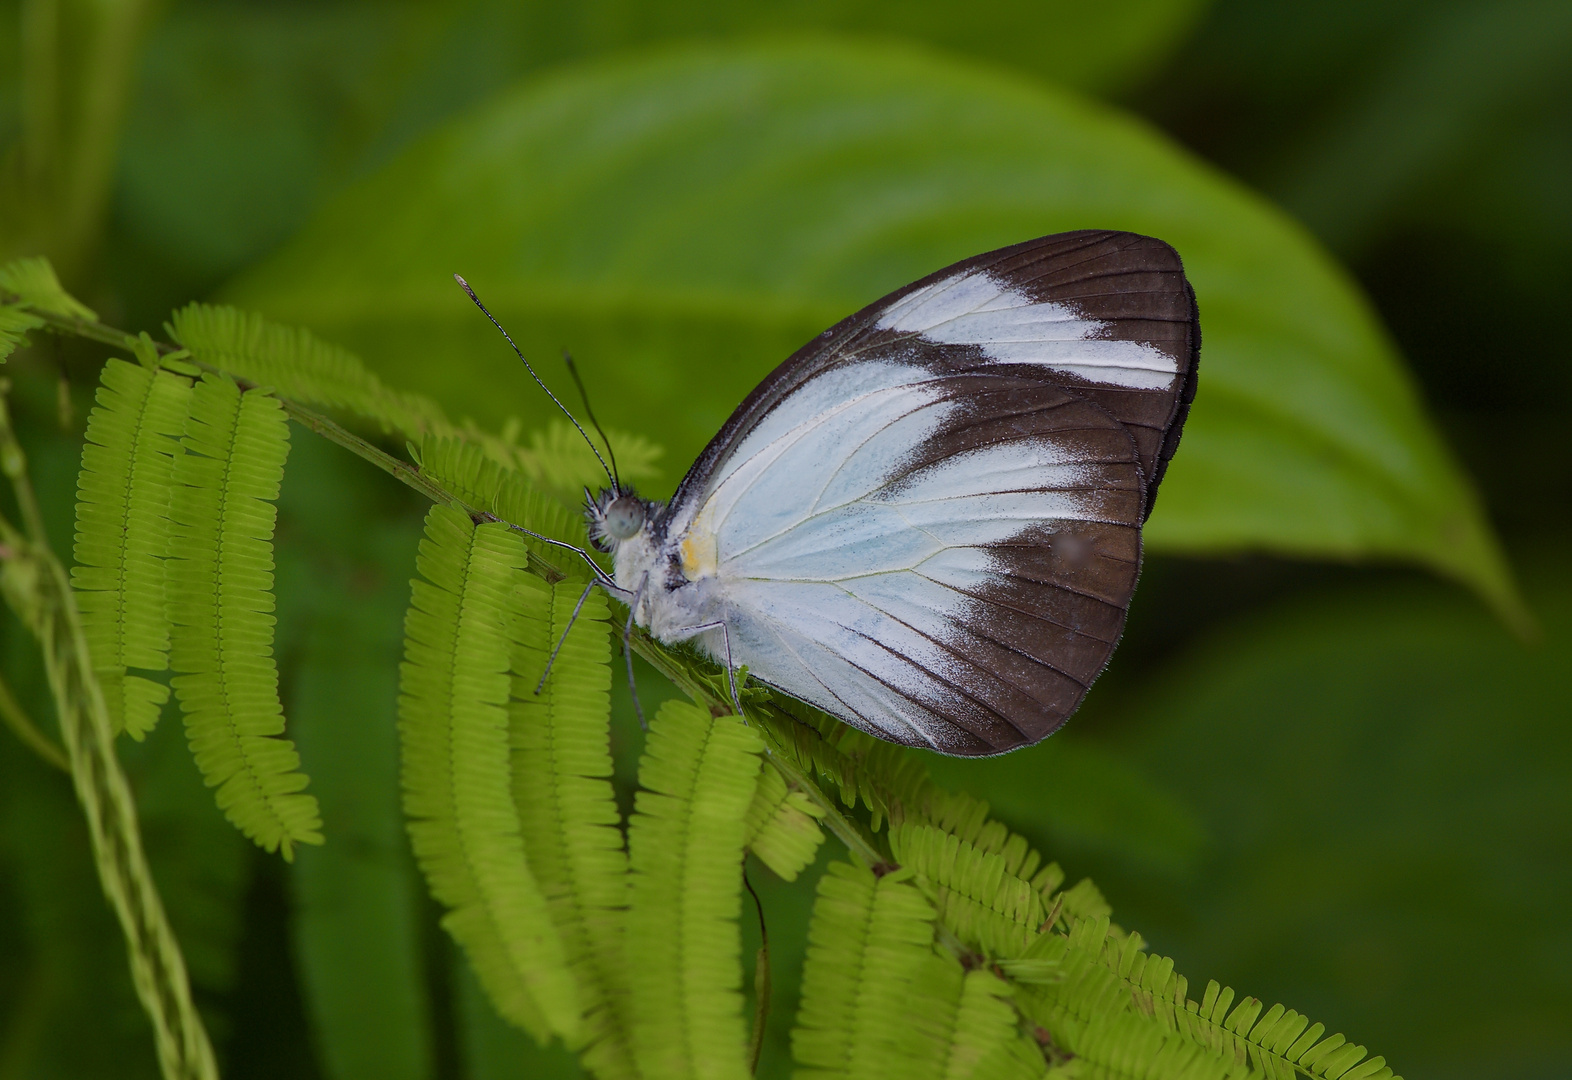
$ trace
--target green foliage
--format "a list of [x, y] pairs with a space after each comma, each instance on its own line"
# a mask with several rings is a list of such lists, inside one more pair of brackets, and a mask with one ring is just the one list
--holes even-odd
[[[794, 1047], [810, 1074], [1040, 1075], [1051, 1066], [1099, 1076], [1233, 1075], [1245, 1067], [1272, 1076], [1390, 1078], [1384, 1063], [1295, 1013], [1209, 985], [1201, 1003], [1186, 998], [1186, 981], [1108, 920], [1106, 903], [1089, 881], [1060, 893], [1063, 875], [973, 799], [934, 786], [918, 756], [847, 729], [815, 711], [750, 693], [749, 718], [771, 745], [771, 767], [758, 771], [759, 735], [688, 705], [664, 708], [645, 752], [624, 856], [607, 742], [609, 666], [605, 601], [551, 567], [564, 553], [508, 529], [508, 520], [569, 542], [582, 540], [582, 519], [526, 479], [561, 487], [583, 462], [521, 450], [511, 440], [450, 428], [422, 432], [420, 471], [461, 501], [502, 521], [477, 525], [453, 506], [431, 510], [409, 614], [401, 707], [406, 805], [417, 857], [476, 971], [503, 1013], [541, 1040], [560, 1035], [598, 1075], [740, 1075], [745, 1064], [738, 928], [741, 853], [748, 848], [789, 879], [814, 858], [829, 807], [801, 786], [823, 776], [849, 809], [866, 805], [872, 830], [852, 845], [876, 870], [838, 862], [821, 881]], [[288, 447], [281, 403], [262, 389], [242, 391], [226, 371], [191, 380], [163, 369], [145, 341], [141, 364], [108, 364], [82, 463], [78, 576], [107, 684], [125, 695], [126, 668], [161, 669], [161, 637], [173, 623], [171, 658], [197, 761], [233, 822], [268, 848], [320, 840], [315, 810], [282, 727], [270, 650], [272, 508]], [[312, 401], [387, 422], [399, 399], [342, 354], [303, 335], [227, 311], [187, 308], [180, 329], [199, 362], [232, 361], [255, 380], [291, 387]], [[722, 682], [671, 655], [709, 709], [720, 705]], [[535, 686], [558, 640], [563, 644], [541, 694]], [[1051, 1052], [1020, 1033], [1024, 1021]]]
[[[553, 418], [545, 426], [530, 433], [527, 445], [515, 447], [514, 454], [518, 466], [532, 482], [567, 497], [571, 501], [577, 500], [585, 487], [596, 488], [606, 486], [607, 480], [601, 461], [609, 458], [606, 443], [597, 432], [587, 431], [583, 434], [565, 421]], [[656, 462], [662, 455], [662, 447], [640, 435], [619, 431], [608, 432], [619, 476], [624, 483], [636, 483], [659, 476]], [[591, 452], [585, 441], [586, 436], [594, 442], [600, 457]]]
[[1047, 912], [1044, 895], [1030, 878], [1038, 858], [1021, 837], [1012, 837], [1007, 849], [998, 853], [979, 848], [954, 834], [922, 824], [907, 822], [892, 828], [890, 837], [892, 852], [901, 864], [910, 867], [935, 887], [934, 902], [961, 941], [991, 958], [1013, 958], [1021, 955], [1043, 927]]
[[0, 361], [4, 361], [14, 351], [27, 341], [27, 331], [39, 328], [43, 325], [43, 321], [19, 305], [0, 305]]
[[[543, 423], [552, 409], [434, 265], [459, 267], [532, 356], [551, 356], [566, 342], [584, 359], [604, 420], [641, 430], [654, 415], [675, 462], [690, 462], [741, 397], [800, 344], [883, 293], [980, 250], [1090, 223], [1162, 236], [1182, 253], [1203, 313], [1207, 348], [1199, 398], [1146, 536], [1153, 550], [1207, 553], [1264, 550], [1301, 556], [1412, 560], [1469, 583], [1504, 611], [1520, 617], [1520, 600], [1472, 492], [1429, 422], [1387, 336], [1345, 274], [1290, 219], [1138, 123], [1078, 97], [922, 52], [864, 43], [797, 43], [675, 51], [580, 66], [523, 86], [438, 130], [328, 202], [312, 224], [226, 291], [233, 301], [308, 323], [374, 354], [390, 379], [423, 389], [492, 424], [527, 402], [526, 422]], [[597, 359], [621, 360], [616, 379], [595, 380]], [[431, 358], [457, 346], [465, 365], [433, 365]], [[390, 314], [384, 297], [405, 298]]]
[[[641, 757], [634, 811], [624, 824], [611, 781], [609, 607], [563, 549], [523, 536], [516, 524], [569, 544], [583, 539], [583, 519], [529, 480], [560, 486], [578, 467], [564, 455], [527, 457], [512, 440], [454, 428], [423, 432], [411, 485], [445, 499], [428, 512], [406, 624], [399, 707], [404, 804], [413, 851], [453, 935], [500, 1013], [544, 1044], [560, 1037], [598, 1077], [741, 1077], [747, 1073], [739, 914], [746, 851], [790, 881], [815, 859], [827, 826], [850, 847], [854, 862], [835, 862], [819, 881], [793, 1047], [804, 1076], [1038, 1077], [1070, 1060], [1095, 1076], [1230, 1076], [1247, 1066], [1269, 1076], [1390, 1080], [1390, 1070], [1295, 1014], [1210, 987], [1201, 1004], [1189, 1000], [1170, 960], [1146, 956], [1142, 939], [1110, 924], [1107, 904], [1089, 880], [1061, 892], [1064, 875], [974, 798], [935, 786], [917, 753], [869, 738], [812, 709], [749, 690], [744, 718], [725, 718], [726, 681], [696, 660], [638, 641], [696, 700], [661, 708]], [[143, 364], [108, 363], [79, 474], [78, 579], [105, 684], [124, 696], [169, 657], [197, 764], [232, 822], [269, 851], [322, 840], [317, 809], [283, 729], [272, 650], [272, 532], [288, 443], [284, 401], [219, 369], [191, 381], [184, 352], [165, 361], [147, 338], [130, 342]], [[386, 420], [398, 400], [345, 355], [298, 333], [224, 310], [187, 308], [178, 323], [183, 343], [202, 365], [232, 358], [255, 380], [300, 391], [314, 402]], [[329, 976], [309, 973], [339, 1070], [356, 1072], [388, 1048], [355, 1035]], [[330, 922], [303, 866], [303, 947], [311, 961], [331, 954], [311, 920]], [[369, 446], [287, 402], [294, 415], [372, 461], [383, 462]], [[836, 811], [830, 796], [867, 809], [866, 827]], [[767, 992], [769, 950], [760, 949], [756, 987]], [[128, 730], [145, 733], [151, 722], [125, 705]], [[318, 695], [309, 664], [302, 673], [306, 703]]]
[[[958, 1039], [954, 1030], [965, 978], [958, 959], [934, 951], [935, 911], [912, 881], [912, 870], [904, 869], [878, 875], [865, 868], [837, 862], [820, 880], [803, 980], [803, 999], [793, 1037], [793, 1053], [807, 1077], [919, 1077], [944, 1075], [952, 1056], [963, 1060], [976, 1054], [977, 1033], [970, 1029]], [[970, 1027], [987, 1026], [993, 1017], [974, 1003], [965, 1015]]]
[[168, 1080], [207, 1080], [217, 1075], [210, 1039], [193, 1002], [183, 956], [172, 931], [146, 859], [130, 785], [116, 755], [109, 711], [93, 670], [89, 646], [66, 571], [48, 546], [41, 515], [27, 476], [27, 460], [11, 426], [5, 401], [0, 397], [0, 458], [27, 526], [26, 536], [4, 521], [8, 557], [0, 578], [7, 603], [37, 641], [74, 787], [86, 824], [100, 886], [119, 922], [128, 948], [131, 981], [152, 1026], [158, 1060]]
[[745, 816], [757, 783], [759, 739], [744, 726], [688, 704], [667, 703], [655, 719], [640, 767], [640, 790], [629, 830], [629, 856], [632, 880], [627, 936], [633, 1041], [643, 1076], [654, 1078], [739, 1078], [747, 1075], [742, 1009], [740, 944], [738, 930]]
[[[473, 507], [496, 514], [503, 519], [550, 538], [582, 546], [588, 543], [584, 517], [535, 489], [509, 462], [495, 454], [498, 443], [477, 443], [455, 437], [429, 436], [420, 444], [419, 463], [422, 471], [443, 483], [448, 490]], [[555, 561], [563, 561], [562, 550], [524, 537], [530, 549]]]
[[276, 500], [288, 450], [288, 428], [278, 400], [257, 389], [242, 393], [230, 377], [207, 375], [192, 390], [183, 449], [173, 468], [171, 559], [167, 562], [171, 668], [180, 673], [171, 682], [185, 713], [186, 731], [198, 766], [229, 820], [265, 849], [292, 858], [295, 843], [322, 843], [316, 798], [302, 792], [307, 782], [292, 742], [280, 737], [285, 728], [273, 655], [272, 535], [276, 518]]
[[[1100, 881], [1165, 953], [1364, 1034], [1426, 1076], [1539, 1076], [1564, 1073], [1568, 1035], [1566, 708], [1568, 504], [1561, 469], [1569, 387], [1557, 308], [1567, 293], [1571, 8], [1553, 1], [1224, 4], [1147, 0], [1112, 5], [789, 0], [766, 6], [683, 2], [248, 5], [28, 0], [0, 16], [0, 255], [49, 253], [63, 280], [125, 325], [154, 327], [190, 296], [231, 295], [316, 212], [298, 302], [263, 309], [359, 347], [389, 384], [428, 388], [461, 423], [439, 425], [313, 339], [275, 324], [218, 364], [248, 388], [255, 373], [308, 428], [312, 401], [393, 447], [439, 437], [493, 462], [515, 508], [439, 477], [430, 491], [564, 539], [579, 538], [578, 485], [601, 483], [599, 467], [448, 282], [449, 269], [469, 273], [570, 405], [556, 351], [576, 352], [602, 417], [672, 443], [664, 476], [614, 427], [623, 474], [657, 495], [763, 371], [835, 317], [982, 241], [1116, 220], [1157, 221], [1200, 272], [1210, 348], [1194, 425], [1150, 533], [1159, 553], [1245, 550], [1426, 564], [1477, 582], [1492, 577], [1473, 502], [1417, 411], [1370, 312], [1378, 309], [1516, 551], [1547, 547], [1529, 591], [1546, 632], [1530, 651], [1494, 631], [1482, 613], [1418, 587], [1382, 589], [1388, 569], [1309, 568], [1284, 560], [1150, 561], [1121, 657], [1070, 732], [1005, 759], [962, 763], [870, 748], [813, 715], [785, 721], [761, 691], [744, 699], [768, 750], [743, 824], [748, 847], [786, 873], [826, 834], [880, 873], [900, 862], [935, 913], [930, 945], [966, 973], [943, 1074], [1006, 1077], [1288, 1075], [1283, 1057], [1317, 1028], [1212, 985], [1193, 1002], [1135, 936], [1115, 929], [1097, 887], [1040, 864], [1028, 880], [1055, 925], [1015, 955], [985, 955], [1026, 928], [996, 909], [1013, 835]], [[102, 656], [158, 656], [163, 635], [117, 631], [123, 609], [156, 623], [158, 503], [145, 479], [116, 539], [114, 483], [162, 462], [130, 458], [78, 473], [98, 342], [127, 346], [35, 260], [0, 270], [0, 361], [31, 339], [4, 381], [29, 458], [0, 457], [14, 497], [0, 507], [0, 587], [22, 622], [0, 627], [13, 724], [47, 755], [72, 738], [73, 790], [0, 731], [0, 1077], [61, 1078], [206, 1073], [204, 1022], [230, 1075], [444, 1075], [479, 1080], [576, 1075], [573, 1053], [504, 1025], [459, 953], [421, 932], [397, 808], [392, 699], [401, 609], [418, 526], [380, 477], [347, 478], [279, 528], [280, 562], [378, 544], [378, 558], [280, 586], [277, 655], [292, 725], [332, 842], [280, 867], [227, 826], [167, 722], [139, 742], [111, 737], [126, 685], [161, 694], [161, 668], [103, 667]], [[789, 1023], [821, 845], [798, 890], [753, 866], [768, 921], [777, 1031]], [[679, 71], [687, 48], [747, 69], [792, 51], [841, 58], [784, 81], [631, 79], [628, 73]], [[80, 634], [43, 537], [69, 537], [74, 501], [102, 561]], [[523, 807], [601, 775], [600, 722], [570, 730], [594, 748], [588, 767], [538, 786], [515, 748], [509, 776], [527, 859], [538, 863]], [[614, 807], [630, 807], [642, 741], [620, 686], [611, 731]], [[1372, 294], [1368, 304], [1279, 216], [1232, 215], [1245, 188], [1277, 198]], [[551, 579], [551, 621], [577, 602], [571, 559], [528, 540], [527, 589]], [[1109, 89], [1173, 138], [1166, 152], [1128, 166], [1147, 130], [1055, 87]], [[725, 679], [634, 641], [714, 711]], [[546, 709], [511, 642], [507, 724]], [[1307, 1072], [1385, 1073], [1334, 1037]], [[577, 127], [550, 111], [620, 78]], [[323, 470], [296, 439], [288, 474], [310, 489]], [[759, 1075], [781, 1075], [788, 1055], [767, 1038]], [[1210, 627], [1239, 606], [1261, 613], [1235, 632]], [[645, 706], [675, 691], [640, 667]], [[173, 359], [159, 379], [197, 378], [199, 366]], [[323, 360], [266, 367], [269, 349]], [[337, 272], [386, 240], [365, 274]], [[1309, 605], [1282, 594], [1307, 586], [1328, 595]], [[204, 1016], [191, 1008], [176, 933]], [[118, 919], [132, 963], [114, 964]], [[1358, 576], [1358, 596], [1319, 589]]]
[[96, 406], [89, 417], [78, 485], [74, 585], [94, 663], [115, 727], [140, 740], [151, 730], [170, 691], [167, 686], [127, 672], [128, 667], [161, 672], [169, 667], [170, 632], [164, 565], [170, 553], [170, 508], [173, 464], [182, 451], [178, 440], [185, 432], [192, 391], [190, 379], [113, 358], [104, 365]]
[[450, 427], [438, 404], [419, 395], [392, 391], [349, 351], [322, 342], [303, 329], [276, 325], [256, 315], [225, 307], [191, 304], [174, 313], [170, 328], [171, 336], [197, 359], [255, 385], [264, 386], [303, 404], [348, 411], [412, 439]]
[[440, 505], [430, 511], [417, 565], [424, 579], [413, 581], [400, 700], [405, 806], [414, 851], [436, 897], [450, 909], [442, 923], [464, 947], [476, 971], [503, 1015], [543, 1041], [553, 1034], [576, 1038], [580, 1019], [577, 987], [567, 967], [566, 951], [548, 912], [547, 899], [528, 862], [512, 790], [509, 744], [511, 620], [550, 617], [547, 598], [519, 588], [526, 553], [521, 538], [501, 524], [474, 525], [463, 513]]
[[[1444, 1050], [1459, 1074], [1486, 1072], [1509, 1039], [1525, 1071], [1560, 1060], [1572, 943], [1559, 929], [1572, 898], [1572, 877], [1524, 869], [1534, 857], [1572, 844], [1572, 743], [1565, 738], [1566, 703], [1572, 698], [1572, 579], [1560, 558], [1531, 565], [1525, 576], [1544, 626], [1542, 640], [1525, 649], [1468, 602], [1412, 582], [1305, 597], [1198, 641], [1112, 718], [1124, 732], [1119, 748], [1137, 764], [1162, 773], [1203, 819], [1213, 844], [1204, 872], [1149, 892], [1104, 881], [1121, 896], [1120, 911], [1193, 970], [1200, 959], [1233, 982], [1342, 1026], [1357, 1013], [1390, 1061], [1434, 1060], [1436, 1031], [1449, 1031]], [[1473, 912], [1489, 909], [1501, 932], [1475, 937]]]
[[[623, 914], [628, 904], [627, 860], [611, 783], [612, 767], [609, 743], [610, 644], [606, 625], [609, 615], [604, 597], [592, 592], [578, 605], [584, 585], [577, 578], [551, 586], [532, 578], [522, 578], [517, 589], [532, 596], [524, 610], [540, 613], [538, 618], [517, 618], [512, 625], [510, 736], [513, 798], [531, 871], [542, 888], [579, 991], [584, 1026], [575, 1041], [583, 1046], [586, 1064], [600, 1077], [636, 1076], [629, 1045], [629, 974], [624, 959]], [[554, 649], [556, 658], [539, 695], [535, 691]]]
[[93, 311], [65, 291], [49, 261], [40, 257], [25, 257], [12, 260], [0, 266], [0, 293], [10, 294], [8, 298], [27, 308], [68, 318], [92, 321], [97, 317]]
[[804, 792], [790, 788], [777, 770], [766, 769], [761, 774], [752, 804], [748, 808], [745, 826], [745, 843], [748, 849], [778, 875], [788, 881], [794, 881], [806, 866], [812, 863], [825, 836], [817, 823], [825, 811], [813, 803]]

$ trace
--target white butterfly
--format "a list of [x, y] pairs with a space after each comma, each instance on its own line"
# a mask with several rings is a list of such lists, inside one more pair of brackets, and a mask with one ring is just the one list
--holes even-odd
[[694, 464], [668, 504], [648, 501], [614, 485], [589, 502], [591, 538], [614, 558], [614, 588], [630, 602], [632, 619], [666, 645], [690, 640], [713, 659], [883, 739], [959, 755], [995, 754], [1036, 742], [1059, 727], [1079, 703], [1116, 645], [1139, 570], [1141, 531], [1194, 394], [1200, 335], [1194, 298], [1175, 251], [1160, 241], [1132, 234], [1088, 231], [1049, 236], [968, 259], [893, 293], [827, 331], [780, 366], [744, 401]]

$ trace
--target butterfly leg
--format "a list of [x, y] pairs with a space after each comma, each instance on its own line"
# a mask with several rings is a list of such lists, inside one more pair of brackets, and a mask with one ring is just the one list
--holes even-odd
[[551, 653], [547, 663], [534, 691], [537, 696], [541, 694], [545, 682], [566, 639], [577, 619], [590, 593], [601, 582], [592, 580], [586, 586], [579, 598], [571, 614], [567, 625]]
[[719, 628], [722, 632], [729, 688], [736, 713], [740, 718], [743, 714], [739, 693], [735, 678], [735, 669], [732, 659], [727, 626], [724, 621], [715, 621], [707, 623], [684, 627], [671, 631], [672, 635], [691, 636], [706, 630]]
[[510, 522], [504, 522], [510, 529], [549, 545], [567, 550], [580, 556], [588, 566], [599, 584], [606, 588], [611, 592], [625, 595], [629, 591], [617, 585], [615, 581], [593, 558], [590, 554], [581, 547], [548, 537]]

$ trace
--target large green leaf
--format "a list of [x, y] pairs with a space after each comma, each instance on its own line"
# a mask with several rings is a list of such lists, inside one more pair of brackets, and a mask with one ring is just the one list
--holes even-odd
[[886, 291], [969, 254], [1038, 235], [1082, 227], [1121, 227], [1164, 237], [1180, 250], [1198, 292], [1207, 342], [1196, 409], [1148, 534], [1165, 551], [1267, 550], [1311, 557], [1413, 559], [1472, 584], [1506, 610], [1516, 604], [1509, 577], [1469, 487], [1426, 418], [1407, 374], [1362, 296], [1338, 267], [1293, 222], [1132, 119], [1102, 106], [983, 70], [896, 48], [823, 44], [670, 53], [579, 67], [522, 87], [434, 135], [342, 195], [278, 255], [230, 288], [228, 298], [359, 347], [395, 382], [428, 391], [484, 421], [516, 412], [538, 423], [550, 407], [446, 275], [461, 270], [539, 360], [566, 346], [578, 353], [610, 422], [655, 436], [687, 461], [759, 378], [806, 338]]
[[1564, 1074], [1572, 1055], [1572, 936], [1565, 914], [1572, 909], [1572, 730], [1566, 721], [1572, 690], [1572, 577], [1561, 566], [1528, 576], [1544, 635], [1531, 647], [1514, 640], [1470, 605], [1431, 587], [1386, 588], [1302, 601], [1207, 638], [1126, 710], [1118, 728], [1126, 753], [1156, 772], [1199, 812], [1213, 841], [1201, 873], [1185, 884], [1156, 891], [1119, 888], [1118, 912], [1196, 980], [1211, 976], [1300, 1007], [1356, 1041], [1378, 1046], [1408, 1076], [1528, 1078]]
[[[322, 0], [308, 5], [177, 4], [151, 32], [129, 108], [116, 185], [112, 272], [135, 312], [155, 317], [268, 251], [302, 224], [324, 195], [448, 117], [527, 73], [656, 41], [837, 32], [911, 41], [1011, 66], [1057, 84], [1111, 92], [1148, 80], [1206, 10], [1210, 0], [1124, 0], [1114, 5], [1070, 0], [835, 0], [788, 0], [767, 4], [737, 4], [722, 0], [592, 0], [569, 5], [543, 0], [402, 0], [370, 6], [355, 0]], [[11, 208], [0, 202], [0, 232]]]

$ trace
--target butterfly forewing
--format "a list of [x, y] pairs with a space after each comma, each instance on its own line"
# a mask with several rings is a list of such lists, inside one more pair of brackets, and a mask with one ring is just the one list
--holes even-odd
[[767, 683], [884, 738], [958, 754], [990, 754], [1035, 742], [1057, 728], [1077, 705], [1116, 644], [1139, 569], [1140, 532], [1193, 392], [1198, 339], [1194, 302], [1175, 254], [1161, 242], [1121, 233], [1075, 233], [1038, 240], [968, 260], [895, 293], [831, 329], [775, 371], [738, 410], [685, 479], [661, 523], [685, 581], [704, 580], [706, 602], [725, 621], [733, 660]]

